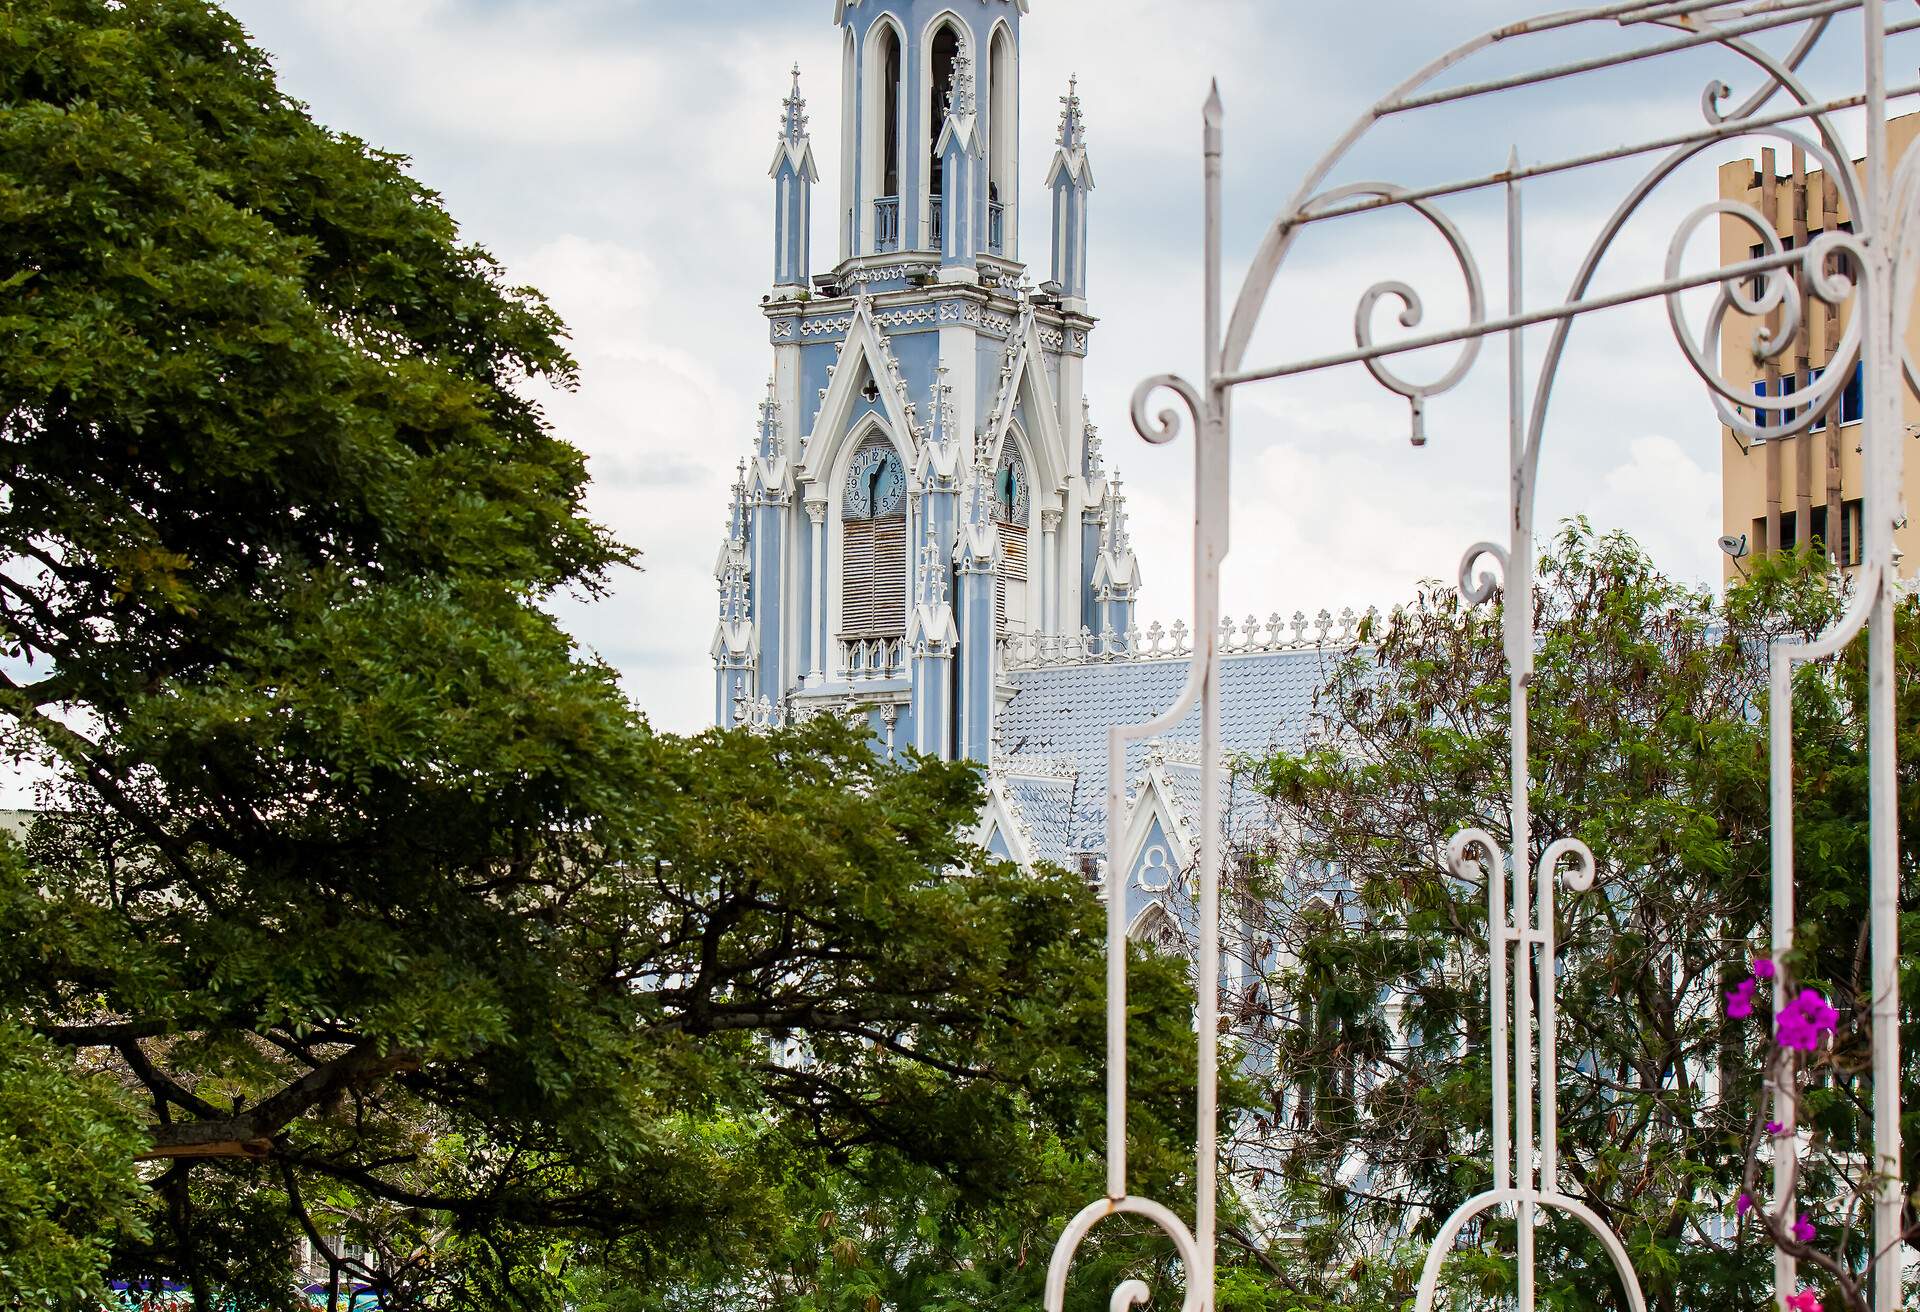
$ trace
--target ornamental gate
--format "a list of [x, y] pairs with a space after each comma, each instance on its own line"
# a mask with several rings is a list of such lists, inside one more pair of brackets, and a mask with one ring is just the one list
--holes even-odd
[[[1255, 383], [1358, 364], [1409, 404], [1412, 445], [1425, 444], [1427, 404], [1466, 378], [1488, 338], [1504, 338], [1508, 389], [1510, 519], [1503, 539], [1473, 543], [1458, 568], [1463, 597], [1477, 605], [1504, 588], [1503, 645], [1510, 683], [1512, 853], [1477, 828], [1454, 836], [1445, 858], [1458, 873], [1478, 864], [1488, 874], [1492, 1188], [1460, 1205], [1430, 1246], [1416, 1300], [1418, 1312], [1432, 1307], [1443, 1262], [1464, 1226], [1492, 1209], [1510, 1209], [1516, 1220], [1519, 1308], [1535, 1306], [1534, 1238], [1544, 1210], [1561, 1212], [1590, 1229], [1609, 1255], [1633, 1312], [1645, 1312], [1639, 1283], [1619, 1236], [1561, 1187], [1556, 1144], [1555, 883], [1578, 895], [1595, 881], [1596, 858], [1578, 838], [1558, 837], [1529, 865], [1528, 678], [1535, 648], [1532, 578], [1536, 478], [1553, 390], [1573, 321], [1591, 311], [1662, 297], [1682, 355], [1705, 382], [1720, 420], [1746, 443], [1806, 434], [1841, 395], [1857, 361], [1863, 376], [1861, 444], [1865, 485], [1855, 597], [1841, 620], [1814, 643], [1776, 643], [1770, 655], [1772, 953], [1792, 948], [1794, 899], [1790, 675], [1797, 664], [1829, 657], [1864, 636], [1869, 666], [1871, 1020], [1875, 1163], [1873, 1233], [1872, 1306], [1901, 1307], [1902, 1198], [1898, 1093], [1897, 862], [1893, 681], [1894, 529], [1900, 516], [1902, 388], [1920, 393], [1920, 373], [1904, 344], [1920, 263], [1920, 150], [1888, 158], [1887, 100], [1920, 93], [1920, 85], [1887, 87], [1888, 38], [1920, 27], [1920, 17], [1890, 18], [1884, 0], [1636, 0], [1559, 12], [1501, 28], [1439, 56], [1368, 109], [1316, 165], [1269, 227], [1231, 307], [1222, 298], [1223, 109], [1217, 87], [1204, 106], [1206, 376], [1198, 385], [1171, 374], [1147, 378], [1132, 396], [1133, 425], [1148, 443], [1173, 442], [1184, 426], [1177, 409], [1148, 412], [1154, 393], [1172, 392], [1195, 425], [1195, 653], [1182, 694], [1153, 721], [1110, 728], [1107, 811], [1109, 870], [1118, 870], [1127, 746], [1169, 731], [1200, 706], [1203, 829], [1198, 867], [1196, 1207], [1191, 1228], [1165, 1205], [1128, 1192], [1125, 899], [1107, 899], [1107, 1190], [1069, 1222], [1052, 1256], [1046, 1287], [1047, 1312], [1061, 1312], [1074, 1251], [1101, 1219], [1126, 1212], [1155, 1223], [1175, 1245], [1187, 1277], [1182, 1312], [1210, 1312], [1214, 1298], [1221, 842], [1220, 570], [1229, 545], [1229, 456], [1234, 392]], [[1711, 80], [1700, 99], [1704, 123], [1614, 149], [1530, 164], [1512, 154], [1497, 172], [1415, 189], [1377, 181], [1324, 187], [1329, 175], [1381, 121], [1708, 46], [1732, 56], [1749, 91]], [[1245, 355], [1277, 278], [1303, 230], [1392, 207], [1416, 214], [1446, 242], [1466, 286], [1466, 323], [1385, 342], [1374, 339], [1375, 310], [1391, 301], [1404, 328], [1419, 328], [1423, 298], [1404, 281], [1378, 281], [1358, 300], [1352, 349], [1276, 365], [1249, 365]], [[1595, 274], [1626, 223], [1681, 166], [1737, 136], [1769, 137], [1805, 154], [1839, 190], [1853, 229], [1834, 228], [1796, 246], [1776, 234], [1774, 217], [1724, 197], [1696, 208], [1675, 232], [1661, 277], [1621, 291], [1595, 292]], [[1522, 296], [1522, 194], [1527, 181], [1642, 157], [1656, 161], [1602, 225], [1561, 302], [1529, 307]], [[1729, 313], [1770, 318], [1756, 338], [1756, 359], [1778, 360], [1817, 302], [1848, 314], [1824, 374], [1750, 396], [1720, 371], [1721, 332]], [[1524, 49], [1530, 37], [1586, 31], [1634, 37], [1631, 49], [1474, 82], [1439, 83], [1452, 69], [1491, 49]], [[1493, 188], [1506, 193], [1505, 308], [1489, 310], [1476, 255], [1442, 202]], [[1751, 228], [1753, 256], [1700, 273], [1682, 271], [1687, 240], [1709, 219]], [[1802, 74], [1815, 52], [1844, 53], [1858, 23], [1859, 80], [1846, 94], [1816, 99]], [[1794, 1100], [1774, 1091], [1774, 1199], [1787, 1208], [1797, 1176]], [[1449, 345], [1458, 351], [1437, 380], [1415, 383], [1395, 370], [1397, 355]], [[1864, 111], [1865, 176], [1856, 178], [1833, 117], [1854, 108]], [[1703, 342], [1687, 320], [1682, 293], [1713, 289]], [[1530, 374], [1522, 334], [1534, 324], [1552, 328], [1545, 356]], [[1794, 1260], [1776, 1257], [1776, 1298], [1783, 1307], [1798, 1285]], [[1111, 1293], [1114, 1312], [1148, 1300], [1145, 1282], [1128, 1280]], [[1773, 982], [1776, 1016], [1788, 1005], [1784, 971]]]

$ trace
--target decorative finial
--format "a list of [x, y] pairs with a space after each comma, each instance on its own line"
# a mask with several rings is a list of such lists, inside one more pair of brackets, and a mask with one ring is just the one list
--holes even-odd
[[1068, 94], [1060, 97], [1062, 112], [1057, 139], [1058, 146], [1063, 150], [1074, 151], [1085, 144], [1086, 131], [1081, 102], [1077, 92], [1077, 73], [1070, 77]]
[[946, 556], [940, 549], [938, 533], [933, 515], [924, 516], [925, 530], [920, 562], [919, 583], [921, 604], [931, 607], [947, 604]]
[[805, 137], [809, 119], [805, 111], [806, 103], [800, 90], [800, 67], [796, 62], [792, 69], [792, 85], [789, 97], [783, 103], [782, 133], [786, 140], [797, 143]]
[[950, 117], [963, 117], [974, 112], [972, 61], [964, 44], [956, 52], [953, 62], [951, 83], [948, 91], [947, 111]]
[[783, 437], [779, 420], [779, 407], [775, 377], [769, 375], [766, 396], [760, 407], [760, 430], [759, 455], [765, 459], [776, 459], [783, 453]]
[[1130, 549], [1130, 537], [1122, 478], [1117, 467], [1109, 480], [1104, 530], [1103, 549], [1115, 555], [1122, 555]]

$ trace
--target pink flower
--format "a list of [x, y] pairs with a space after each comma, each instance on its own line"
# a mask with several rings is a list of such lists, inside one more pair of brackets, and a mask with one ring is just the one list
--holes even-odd
[[1741, 1192], [1736, 1201], [1736, 1216], [1744, 1216], [1753, 1206], [1753, 1200], [1750, 1193]]
[[1810, 1244], [1816, 1239], [1816, 1226], [1802, 1213], [1797, 1218], [1793, 1228], [1793, 1234], [1796, 1241], [1802, 1244]]
[[1752, 964], [1752, 972], [1755, 978], [1761, 980], [1772, 980], [1778, 971], [1772, 959], [1767, 957], [1761, 957], [1754, 960]]
[[[1803, 989], [1781, 1014], [1777, 1020], [1776, 1039], [1780, 1046], [1806, 1052], [1816, 1051], [1822, 1038], [1832, 1033], [1838, 1021], [1838, 1014], [1816, 990]], [[1733, 1014], [1731, 1001], [1728, 1014]]]
[[1792, 1312], [1823, 1312], [1822, 1303], [1813, 1289], [1804, 1289], [1797, 1293], [1786, 1297], [1785, 1303]]
[[1730, 1019], [1744, 1019], [1750, 1017], [1753, 1011], [1753, 1000], [1756, 984], [1754, 980], [1748, 979], [1726, 994], [1727, 1001], [1726, 1012]]
[[1784, 1133], [1784, 1128], [1779, 1122], [1770, 1120], [1764, 1123], [1763, 1131], [1770, 1136], [1776, 1136]]

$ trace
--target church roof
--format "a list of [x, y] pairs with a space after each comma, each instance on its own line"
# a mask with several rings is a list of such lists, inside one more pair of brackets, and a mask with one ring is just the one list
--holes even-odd
[[[1171, 704], [1185, 684], [1190, 658], [1171, 658], [1086, 661], [1013, 671], [1006, 677], [1016, 692], [999, 716], [1000, 770], [1032, 833], [1039, 858], [1071, 866], [1081, 852], [1099, 852], [1104, 842], [1107, 732], [1109, 725], [1144, 722]], [[1318, 692], [1351, 647], [1332, 645], [1226, 655], [1222, 663], [1223, 748], [1229, 757], [1299, 749], [1307, 741]], [[1162, 763], [1177, 809], [1197, 828], [1201, 803], [1198, 765], [1199, 708], [1156, 742], [1131, 744], [1127, 766], [1129, 790], [1139, 785], [1152, 761]], [[1228, 794], [1230, 813], [1255, 804], [1243, 785]]]

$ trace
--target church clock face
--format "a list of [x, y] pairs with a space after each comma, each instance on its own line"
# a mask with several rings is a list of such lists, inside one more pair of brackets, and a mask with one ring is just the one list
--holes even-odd
[[905, 501], [906, 482], [901, 461], [890, 445], [876, 443], [863, 448], [855, 456], [848, 474], [843, 498], [843, 514], [850, 518], [880, 518], [900, 513]]
[[1027, 476], [1018, 452], [1009, 446], [1002, 454], [995, 478], [995, 501], [1002, 519], [1011, 523], [1026, 523], [1029, 510], [1029, 492]]

